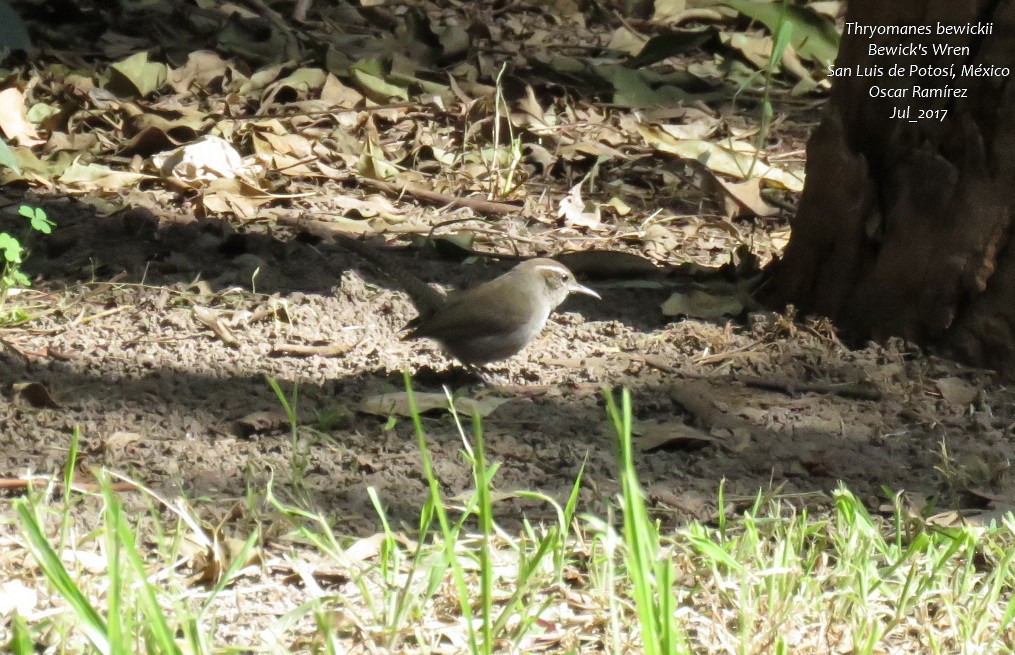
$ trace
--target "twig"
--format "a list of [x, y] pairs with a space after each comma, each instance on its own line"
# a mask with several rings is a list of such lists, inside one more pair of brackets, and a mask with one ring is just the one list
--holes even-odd
[[782, 392], [788, 395], [795, 395], [799, 393], [811, 393], [830, 394], [854, 399], [878, 401], [884, 397], [881, 391], [870, 383], [859, 382], [847, 383], [812, 383], [796, 381], [788, 378], [775, 378], [747, 377], [738, 380], [746, 386]]
[[322, 345], [318, 346], [305, 344], [275, 343], [271, 349], [270, 354], [275, 355], [306, 356], [313, 356], [332, 357], [342, 355], [352, 349], [353, 344], [338, 344]]
[[[22, 490], [32, 488], [43, 488], [53, 484], [58, 488], [62, 487], [62, 482], [55, 482], [48, 478], [0, 478], [0, 489], [7, 490]], [[71, 483], [71, 488], [77, 491], [95, 492], [101, 490], [102, 486], [96, 482], [83, 482], [75, 481]], [[139, 490], [138, 486], [128, 482], [114, 482], [109, 485], [113, 491], [132, 491]]]
[[368, 178], [357, 178], [361, 184], [395, 195], [408, 194], [416, 198], [439, 205], [445, 205], [451, 208], [456, 207], [467, 207], [479, 212], [493, 214], [515, 213], [523, 208], [518, 205], [493, 201], [472, 197], [460, 197], [438, 192], [418, 184], [408, 182], [396, 184]]
[[649, 355], [640, 355], [631, 357], [662, 371], [686, 378], [730, 382], [739, 382], [745, 386], [782, 392], [788, 395], [795, 395], [799, 393], [809, 393], [830, 394], [854, 399], [878, 401], [884, 397], [882, 391], [870, 383], [862, 382], [824, 383], [812, 383], [793, 380], [789, 378], [779, 378], [716, 376], [682, 370], [670, 365], [659, 356]]
[[278, 29], [284, 38], [286, 50], [285, 55], [286, 59], [294, 62], [298, 62], [300, 58], [300, 50], [299, 41], [294, 31], [284, 17], [271, 8], [264, 0], [244, 0], [257, 9], [261, 15]]

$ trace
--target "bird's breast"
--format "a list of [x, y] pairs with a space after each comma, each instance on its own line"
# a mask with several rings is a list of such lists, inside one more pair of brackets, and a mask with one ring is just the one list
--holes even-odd
[[511, 331], [494, 335], [476, 336], [458, 339], [453, 342], [443, 341], [442, 345], [455, 357], [464, 363], [473, 364], [482, 364], [509, 358], [519, 352], [539, 334], [546, 322], [548, 316], [548, 312], [532, 319]]

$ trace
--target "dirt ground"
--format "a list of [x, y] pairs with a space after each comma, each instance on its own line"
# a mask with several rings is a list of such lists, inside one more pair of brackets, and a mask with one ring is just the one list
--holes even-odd
[[[723, 479], [729, 499], [746, 502], [762, 488], [822, 505], [840, 480], [876, 509], [886, 501], [885, 489], [935, 499], [937, 510], [958, 509], [970, 513], [1013, 506], [1009, 463], [1015, 453], [1015, 396], [997, 377], [916, 352], [900, 343], [846, 350], [822, 324], [795, 325], [778, 314], [755, 313], [745, 322], [666, 321], [659, 311], [675, 278], [660, 273], [654, 286], [615, 280], [589, 280], [604, 299], [573, 298], [560, 308], [536, 343], [488, 372], [490, 384], [470, 384], [429, 341], [399, 341], [398, 331], [414, 313], [408, 299], [343, 249], [271, 223], [238, 230], [222, 222], [160, 221], [143, 210], [97, 219], [82, 204], [56, 199], [43, 205], [60, 227], [54, 235], [35, 241], [26, 269], [38, 281], [16, 300], [31, 309], [33, 321], [1, 330], [0, 385], [5, 397], [0, 416], [5, 447], [0, 454], [0, 473], [7, 477], [59, 474], [75, 427], [81, 429], [81, 468], [106, 466], [170, 496], [177, 493], [227, 505], [273, 478], [284, 494], [298, 472], [311, 507], [339, 519], [340, 532], [371, 535], [379, 525], [365, 490], [375, 486], [392, 519], [414, 524], [426, 489], [411, 423], [358, 411], [363, 400], [400, 389], [403, 367], [413, 372], [419, 392], [440, 392], [442, 382], [457, 386], [461, 395], [506, 399], [483, 423], [489, 457], [502, 464], [495, 482], [502, 492], [526, 488], [564, 499], [585, 461], [581, 509], [596, 512], [617, 492], [614, 438], [605, 414], [602, 387], [630, 388], [638, 427], [639, 469], [654, 506], [669, 522], [714, 518], [716, 490]], [[447, 412], [436, 411], [424, 419], [437, 471], [449, 496], [470, 488], [472, 479], [459, 436]], [[408, 251], [386, 255], [422, 278], [454, 286], [490, 278], [511, 263], [423, 259]], [[297, 402], [304, 445], [310, 443], [307, 467], [295, 467], [291, 432], [265, 376], [274, 377]], [[720, 264], [727, 255], [707, 248], [709, 227], [674, 253], [674, 259]], [[549, 507], [511, 498], [498, 506], [501, 523], [510, 527], [522, 513], [537, 519]], [[347, 347], [341, 354], [276, 354], [287, 344]], [[743, 224], [741, 230], [767, 245], [765, 225]], [[529, 247], [546, 252], [554, 242], [536, 235]], [[232, 336], [217, 335], [207, 324], [211, 314]]]

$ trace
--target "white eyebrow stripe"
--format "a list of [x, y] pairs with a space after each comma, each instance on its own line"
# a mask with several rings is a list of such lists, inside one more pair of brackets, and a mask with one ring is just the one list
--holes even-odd
[[560, 273], [566, 273], [570, 271], [562, 265], [544, 264], [540, 264], [535, 267], [535, 270], [540, 271], [548, 271]]

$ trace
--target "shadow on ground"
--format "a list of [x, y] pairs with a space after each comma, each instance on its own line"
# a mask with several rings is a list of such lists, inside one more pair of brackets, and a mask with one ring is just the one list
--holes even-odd
[[[363, 399], [401, 389], [401, 369], [444, 372], [450, 364], [430, 343], [399, 341], [397, 332], [414, 313], [404, 294], [379, 285], [346, 251], [316, 240], [273, 235], [262, 225], [241, 234], [220, 220], [163, 224], [140, 209], [99, 219], [71, 202], [46, 207], [61, 226], [54, 235], [34, 242], [26, 268], [38, 277], [31, 295], [36, 319], [22, 327], [4, 330], [0, 388], [10, 400], [0, 412], [5, 441], [0, 467], [4, 476], [59, 473], [74, 429], [82, 431], [82, 465], [123, 471], [157, 490], [230, 503], [274, 479], [278, 490], [304, 490], [312, 505], [339, 520], [345, 532], [373, 533], [377, 523], [365, 489], [375, 487], [393, 518], [415, 524], [426, 490], [411, 424], [356, 411]], [[951, 488], [943, 503], [966, 507], [1008, 494], [1007, 469], [993, 464], [1015, 458], [1011, 394], [990, 376], [888, 347], [851, 351], [813, 331], [789, 329], [779, 322], [749, 328], [684, 321], [665, 325], [659, 315], [660, 290], [603, 289], [605, 301], [569, 301], [527, 350], [490, 371], [494, 386], [457, 391], [506, 399], [483, 423], [490, 458], [502, 464], [495, 481], [500, 490], [532, 489], [563, 501], [585, 461], [582, 511], [601, 512], [616, 492], [615, 443], [603, 409], [601, 387], [631, 388], [638, 425], [639, 469], [653, 505], [668, 521], [715, 517], [715, 490], [726, 479], [728, 497], [751, 499], [759, 488], [804, 495], [830, 491], [840, 479], [874, 507], [883, 502], [882, 486], [931, 495]], [[472, 487], [460, 437], [446, 412], [425, 419], [438, 475], [450, 497]], [[798, 381], [862, 379], [879, 390], [875, 400], [755, 390], [735, 381], [735, 375], [776, 374]], [[419, 260], [403, 255], [398, 260], [425, 279], [459, 282], [464, 276], [489, 277], [498, 269]], [[994, 470], [975, 496], [945, 485], [937, 467], [950, 457], [978, 463], [961, 470]], [[936, 383], [945, 377], [982, 391], [982, 412], [945, 402]], [[531, 500], [508, 499], [497, 507], [504, 525], [517, 525], [521, 516], [554, 518], [552, 507]], [[266, 375], [298, 398], [302, 439], [295, 444]], [[279, 354], [278, 344], [344, 344], [346, 351], [334, 356]], [[195, 305], [208, 305], [236, 337], [229, 344], [195, 317]], [[13, 390], [26, 381], [45, 386], [57, 406], [35, 407]], [[438, 385], [423, 381], [418, 391], [441, 392]], [[207, 290], [191, 285], [196, 278], [209, 281]]]

